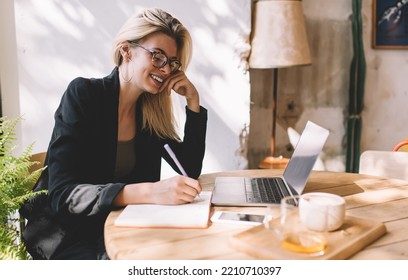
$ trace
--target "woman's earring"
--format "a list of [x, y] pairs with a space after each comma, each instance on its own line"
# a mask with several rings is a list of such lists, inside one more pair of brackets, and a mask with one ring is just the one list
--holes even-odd
[[[122, 71], [121, 72], [120, 70], [120, 72], [122, 79], [125, 83], [129, 83], [132, 79], [133, 78], [134, 70], [132, 66], [132, 74], [130, 75], [128, 75], [128, 79], [125, 78]], [[128, 56], [127, 59], [128, 61], [132, 61]], [[121, 70], [123, 69], [123, 67], [122, 68]], [[127, 70], [126, 72], [128, 72]], [[123, 63], [122, 65], [123, 66]]]

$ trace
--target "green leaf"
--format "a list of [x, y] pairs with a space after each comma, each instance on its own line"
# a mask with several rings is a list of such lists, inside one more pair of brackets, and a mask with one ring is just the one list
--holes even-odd
[[0, 213], [0, 259], [27, 259], [29, 256], [24, 245], [20, 240], [20, 234], [18, 224], [21, 218], [13, 218], [13, 216], [26, 200], [34, 197], [47, 191], [36, 192], [32, 192], [32, 187], [40, 176], [44, 168], [40, 168], [32, 173], [28, 170], [38, 162], [31, 162], [30, 159], [33, 149], [34, 143], [28, 145], [20, 155], [15, 155], [15, 151], [16, 147], [14, 143], [16, 139], [15, 128], [18, 123], [22, 120], [22, 117], [10, 120], [6, 116], [0, 119]]

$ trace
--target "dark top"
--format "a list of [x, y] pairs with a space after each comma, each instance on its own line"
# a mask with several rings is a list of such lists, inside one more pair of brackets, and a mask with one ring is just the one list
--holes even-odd
[[135, 165], [135, 154], [134, 150], [135, 144], [134, 138], [130, 139], [132, 140], [124, 141], [118, 141], [117, 150], [116, 162], [115, 169], [114, 178], [116, 178], [119, 180], [123, 177], [129, 174], [133, 169]]
[[155, 182], [160, 180], [161, 162], [162, 156], [179, 174], [180, 172], [163, 147], [166, 142], [171, 146], [188, 175], [197, 179], [201, 172], [205, 148], [207, 110], [201, 106], [199, 114], [186, 108], [186, 119], [183, 142], [166, 139], [162, 139], [142, 128], [141, 97], [137, 103], [136, 114], [135, 165], [133, 171], [119, 182], [114, 181], [116, 159], [118, 126], [119, 78], [117, 68], [108, 76], [101, 79], [93, 79], [77, 78], [70, 83], [55, 114], [55, 123], [45, 162], [48, 167], [43, 173], [34, 190], [48, 189], [48, 199], [41, 196], [23, 206], [20, 212], [29, 220], [24, 233], [24, 240], [28, 250], [34, 258], [80, 258], [80, 256], [68, 256], [63, 253], [76, 244], [83, 248], [87, 248], [92, 252], [102, 245], [95, 241], [103, 239], [103, 228], [105, 219], [111, 210], [115, 209], [112, 204], [115, 197], [127, 183]]

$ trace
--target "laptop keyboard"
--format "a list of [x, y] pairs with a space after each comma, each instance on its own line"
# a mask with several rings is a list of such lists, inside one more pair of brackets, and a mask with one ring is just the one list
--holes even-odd
[[[286, 186], [282, 178], [278, 177], [272, 178], [250, 178], [250, 184], [247, 185], [247, 202], [266, 203], [280, 203], [280, 201], [285, 195], [282, 190], [285, 190]], [[285, 193], [289, 193], [286, 190]]]

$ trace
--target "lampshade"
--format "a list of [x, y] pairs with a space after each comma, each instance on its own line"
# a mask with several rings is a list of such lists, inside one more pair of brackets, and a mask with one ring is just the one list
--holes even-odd
[[251, 44], [251, 51], [249, 59], [249, 64], [250, 68], [258, 68], [262, 69], [269, 68], [276, 68], [311, 64], [311, 59], [305, 27], [302, 4], [300, 0], [260, 0], [255, 3], [254, 12], [253, 30]]

